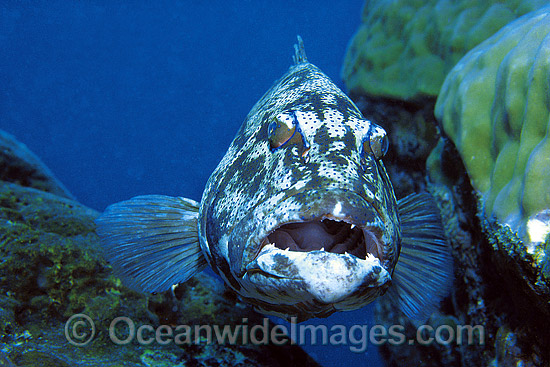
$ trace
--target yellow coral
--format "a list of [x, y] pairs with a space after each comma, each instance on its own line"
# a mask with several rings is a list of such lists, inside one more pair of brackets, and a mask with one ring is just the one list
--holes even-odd
[[517, 19], [469, 52], [453, 69], [445, 80], [436, 104], [435, 113], [446, 133], [456, 145], [465, 164], [473, 186], [482, 193], [486, 214], [495, 216], [498, 220], [508, 225], [528, 242], [535, 241], [535, 237], [544, 239], [546, 233], [528, 233], [528, 221], [533, 219], [546, 225], [530, 227], [543, 232], [549, 229], [550, 189], [550, 142], [548, 137], [550, 109], [550, 6]]
[[441, 0], [393, 0], [368, 0], [363, 7], [362, 24], [350, 43], [346, 54], [342, 75], [347, 87], [352, 94], [364, 94], [404, 99], [413, 99], [425, 96], [436, 96], [447, 73], [466, 52], [493, 34], [512, 20], [528, 12], [538, 9], [547, 2], [543, 0], [465, 0], [461, 1]]

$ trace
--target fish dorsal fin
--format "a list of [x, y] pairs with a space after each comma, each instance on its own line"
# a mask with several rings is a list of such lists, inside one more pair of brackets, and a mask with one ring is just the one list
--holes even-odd
[[293, 60], [296, 66], [297, 65], [302, 64], [308, 62], [302, 38], [298, 35], [297, 38], [298, 42], [294, 45], [295, 53], [293, 56]]

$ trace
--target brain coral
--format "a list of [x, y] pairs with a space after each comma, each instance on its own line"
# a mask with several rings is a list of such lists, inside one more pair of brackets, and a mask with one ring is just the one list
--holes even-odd
[[440, 0], [370, 0], [365, 2], [362, 14], [362, 24], [350, 42], [345, 59], [342, 74], [347, 87], [352, 94], [365, 94], [403, 99], [413, 99], [425, 96], [436, 96], [447, 73], [466, 52], [493, 34], [509, 22], [526, 13], [538, 9], [547, 2], [543, 0], [470, 0], [462, 1]]
[[515, 20], [472, 50], [452, 69], [444, 83], [436, 104], [435, 113], [445, 132], [455, 143], [464, 162], [474, 188], [482, 194], [486, 214], [496, 217], [501, 223], [507, 224], [527, 242], [543, 242], [550, 227], [550, 113], [550, 7], [546, 7]]

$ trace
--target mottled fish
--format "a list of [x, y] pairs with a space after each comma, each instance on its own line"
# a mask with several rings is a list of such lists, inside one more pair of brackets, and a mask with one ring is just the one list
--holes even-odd
[[382, 127], [364, 118], [353, 102], [319, 69], [307, 61], [302, 42], [298, 37], [293, 65], [252, 108], [225, 155], [207, 182], [200, 204], [187, 198], [155, 195], [141, 196], [109, 206], [97, 222], [97, 231], [108, 259], [128, 285], [146, 292], [163, 291], [186, 280], [209, 265], [235, 292], [262, 312], [300, 321], [315, 317], [325, 317], [337, 311], [361, 308], [386, 292], [395, 299], [396, 305], [409, 317], [420, 318], [431, 312], [447, 292], [452, 275], [452, 262], [436, 205], [429, 194], [414, 194], [398, 201], [381, 159], [388, 149], [388, 140]]

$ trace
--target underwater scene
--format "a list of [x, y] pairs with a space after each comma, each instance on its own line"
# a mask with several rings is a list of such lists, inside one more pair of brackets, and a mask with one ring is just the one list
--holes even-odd
[[23, 2], [7, 0], [0, 3], [0, 338], [0, 366], [540, 366], [550, 366], [550, 5], [541, 0], [453, 1], [442, 0], [250, 1]]

